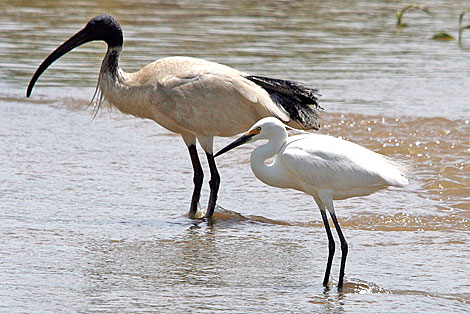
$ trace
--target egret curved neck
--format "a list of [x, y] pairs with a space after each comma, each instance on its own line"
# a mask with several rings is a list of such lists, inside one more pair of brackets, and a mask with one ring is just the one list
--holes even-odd
[[282, 147], [286, 143], [287, 137], [287, 132], [281, 132], [276, 134], [273, 138], [269, 139], [267, 143], [256, 148], [251, 155], [250, 162], [252, 170], [256, 177], [266, 184], [275, 186], [282, 187], [282, 185], [279, 181], [281, 177], [280, 172], [281, 170], [276, 159], [268, 165], [266, 163], [267, 160], [274, 157], [278, 154]]

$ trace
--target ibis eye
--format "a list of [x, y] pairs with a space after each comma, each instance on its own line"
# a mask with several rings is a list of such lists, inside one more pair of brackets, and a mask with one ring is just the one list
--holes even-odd
[[261, 131], [261, 127], [257, 127], [256, 130], [260, 132]]

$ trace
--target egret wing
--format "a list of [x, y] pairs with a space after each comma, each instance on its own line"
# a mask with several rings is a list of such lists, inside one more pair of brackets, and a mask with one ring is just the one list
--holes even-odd
[[403, 178], [404, 174], [393, 164], [383, 156], [351, 142], [328, 136], [320, 135], [311, 135], [306, 137], [290, 140], [286, 145], [281, 153], [281, 159], [284, 165], [292, 175], [293, 180], [305, 188], [306, 187], [335, 191], [361, 190], [368, 191], [376, 190], [389, 185], [397, 185], [397, 178]]

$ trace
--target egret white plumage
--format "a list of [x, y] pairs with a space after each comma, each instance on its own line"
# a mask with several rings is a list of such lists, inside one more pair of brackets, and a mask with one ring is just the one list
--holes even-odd
[[170, 131], [181, 134], [188, 148], [194, 172], [194, 187], [190, 209], [190, 217], [194, 217], [196, 213], [203, 181], [203, 172], [196, 149], [196, 138], [206, 154], [211, 174], [210, 187], [210, 195], [206, 217], [212, 216], [216, 202], [220, 179], [213, 155], [213, 136], [232, 136], [244, 131], [255, 122], [264, 117], [273, 116], [294, 127], [305, 129], [318, 129], [317, 113], [320, 108], [317, 103], [317, 91], [306, 87], [296, 82], [250, 75], [224, 65], [200, 59], [187, 57], [169, 57], [158, 60], [133, 73], [125, 73], [118, 65], [119, 58], [123, 43], [123, 36], [120, 24], [110, 15], [100, 15], [90, 20], [85, 27], [61, 45], [46, 58], [33, 75], [27, 90], [28, 98], [38, 78], [54, 61], [73, 49], [90, 41], [101, 40], [107, 44], [107, 52], [102, 63], [97, 87], [101, 94], [98, 95], [98, 109], [104, 99], [123, 113], [153, 120]]
[[[292, 189], [304, 192], [312, 196], [319, 207], [329, 242], [329, 254], [323, 283], [324, 287], [328, 284], [335, 245], [329, 225], [326, 211], [329, 212], [340, 240], [342, 252], [338, 288], [342, 288], [348, 245], [338, 223], [333, 204], [333, 200], [339, 200], [359, 196], [365, 196], [390, 186], [402, 187], [408, 184], [408, 180], [401, 167], [390, 159], [354, 143], [331, 136], [316, 134], [305, 134], [288, 137], [285, 125], [275, 118], [269, 117], [260, 120], [242, 136], [216, 153], [216, 157], [236, 147], [248, 142], [260, 140], [268, 140], [268, 142], [256, 148], [252, 153], [250, 159], [251, 168], [256, 177], [266, 184], [275, 187]], [[266, 164], [267, 160], [274, 158], [272, 163]]]

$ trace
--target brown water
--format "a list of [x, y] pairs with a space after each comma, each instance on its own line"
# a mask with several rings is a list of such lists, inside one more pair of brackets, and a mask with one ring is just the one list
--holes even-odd
[[[394, 27], [395, 11], [408, 2], [376, 1], [290, 1], [215, 1], [205, 5], [193, 2], [63, 1], [59, 2], [4, 0], [0, 5], [0, 313], [143, 313], [311, 313], [470, 312], [470, 78], [469, 73], [470, 33], [464, 33], [464, 48], [453, 42], [437, 42], [429, 39], [435, 32], [443, 30], [456, 35], [457, 17], [468, 1], [426, 1], [435, 18], [409, 12], [404, 21], [412, 26], [397, 32]], [[220, 62], [255, 74], [298, 80], [322, 90], [322, 133], [346, 138], [407, 164], [411, 185], [380, 192], [368, 197], [336, 202], [337, 213], [350, 246], [344, 292], [335, 289], [339, 266], [339, 252], [334, 259], [330, 291], [321, 286], [327, 254], [327, 243], [318, 209], [311, 198], [299, 192], [278, 190], [264, 185], [255, 179], [248, 164], [250, 145], [218, 160], [222, 181], [215, 222], [209, 223], [186, 218], [192, 186], [192, 168], [182, 140], [153, 123], [105, 110], [91, 122], [92, 108], [86, 108], [92, 95], [105, 47], [102, 43], [90, 43], [64, 57], [41, 76], [30, 101], [23, 97], [31, 75], [45, 56], [94, 16], [106, 12], [119, 18], [126, 38], [120, 66], [131, 72], [158, 58], [170, 55], [190, 55]], [[232, 140], [219, 138], [215, 144], [217, 150]], [[206, 205], [208, 190], [205, 182], [202, 204]]]

